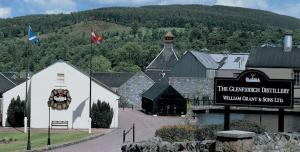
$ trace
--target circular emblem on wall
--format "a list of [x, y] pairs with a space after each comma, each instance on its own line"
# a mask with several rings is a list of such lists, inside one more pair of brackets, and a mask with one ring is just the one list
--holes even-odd
[[68, 109], [68, 108], [71, 102], [71, 98], [68, 90], [66, 89], [54, 89], [51, 91], [51, 95], [50, 95], [48, 103], [48, 107], [52, 107], [50, 108], [60, 110], [67, 109]]

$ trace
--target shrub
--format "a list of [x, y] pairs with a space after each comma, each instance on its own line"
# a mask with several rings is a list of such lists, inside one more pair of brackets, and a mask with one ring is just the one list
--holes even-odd
[[176, 125], [172, 126], [166, 126], [162, 127], [155, 132], [155, 136], [162, 138], [162, 140], [172, 142], [178, 142], [194, 140], [194, 135], [196, 128], [195, 126], [189, 125]]
[[112, 121], [113, 115], [113, 110], [109, 105], [109, 104], [105, 102], [100, 102], [102, 101], [98, 100], [97, 103], [93, 103], [91, 111], [92, 127], [95, 128], [109, 128]]
[[[261, 126], [260, 126], [257, 124], [256, 123], [244, 120], [240, 120], [236, 121], [232, 121], [230, 125], [230, 129], [233, 130], [239, 130], [255, 132], [255, 133], [260, 134], [267, 131], [265, 127]], [[219, 124], [221, 125], [209, 125], [204, 128], [200, 128], [196, 130], [195, 134], [195, 138], [198, 140], [211, 139], [216, 139], [215, 133], [218, 131], [222, 131], [223, 129], [223, 124]]]
[[18, 95], [17, 99], [12, 99], [8, 107], [7, 114], [7, 122], [11, 125], [9, 126], [16, 127], [23, 127], [24, 125], [24, 114], [25, 102], [20, 100], [20, 98]]
[[204, 128], [200, 128], [196, 130], [195, 135], [195, 139], [198, 140], [210, 139], [214, 139], [216, 138], [215, 135], [216, 132], [219, 131], [223, 130], [223, 125], [208, 125], [208, 126]]

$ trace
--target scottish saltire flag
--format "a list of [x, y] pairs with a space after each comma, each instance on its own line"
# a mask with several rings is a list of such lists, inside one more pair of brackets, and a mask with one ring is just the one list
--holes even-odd
[[28, 37], [29, 41], [30, 41], [35, 45], [39, 46], [39, 44], [40, 44], [38, 39], [34, 32], [32, 30], [30, 26], [29, 25], [28, 33]]

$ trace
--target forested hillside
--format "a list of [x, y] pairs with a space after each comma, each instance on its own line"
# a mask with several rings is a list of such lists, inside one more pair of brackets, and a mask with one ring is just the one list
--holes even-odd
[[[258, 10], [220, 6], [184, 5], [171, 5], [169, 6], [149, 6], [134, 8], [105, 8], [74, 13], [70, 14], [48, 15], [38, 15], [26, 16], [0, 20], [0, 71], [16, 71], [24, 75], [24, 70], [26, 67], [26, 50], [29, 50], [32, 61], [30, 65], [30, 70], [34, 72], [39, 70], [49, 65], [59, 59], [67, 60], [84, 70], [88, 69], [88, 59], [91, 48], [89, 37], [91, 27], [95, 28], [97, 32], [104, 36], [104, 41], [97, 47], [93, 46], [93, 64], [95, 71], [99, 72], [112, 71], [136, 71], [142, 69], [149, 64], [149, 63], [162, 48], [163, 42], [163, 35], [170, 30], [176, 36], [174, 44], [179, 55], [188, 50], [199, 50], [206, 47], [211, 52], [248, 52], [251, 48], [259, 46], [262, 44], [272, 44], [281, 45], [283, 40], [283, 36], [286, 31], [291, 31], [294, 35], [294, 44], [300, 44], [300, 20], [295, 18], [280, 15], [269, 12]], [[27, 40], [27, 28], [29, 24], [36, 33], [37, 33], [41, 41], [40, 47], [34, 47]]]

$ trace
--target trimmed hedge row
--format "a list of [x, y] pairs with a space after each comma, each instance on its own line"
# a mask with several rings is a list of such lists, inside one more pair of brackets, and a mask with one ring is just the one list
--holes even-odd
[[189, 125], [177, 125], [173, 126], [165, 126], [157, 130], [156, 129], [155, 135], [163, 139], [163, 141], [176, 142], [189, 141], [194, 140], [194, 136], [196, 129], [196, 127]]
[[[174, 142], [178, 142], [195, 140], [214, 139], [216, 138], [215, 134], [218, 130], [219, 131], [223, 130], [223, 124], [218, 124], [220, 125], [209, 125], [204, 128], [198, 128], [195, 126], [187, 125], [183, 125], [165, 126], [157, 130], [156, 129], [155, 135], [161, 138], [165, 141]], [[255, 132], [255, 133], [260, 134], [267, 131], [264, 127], [260, 126], [257, 124], [249, 121], [243, 120], [238, 120], [240, 121], [235, 121], [231, 122], [230, 126], [232, 130], [239, 130]]]

